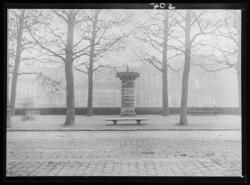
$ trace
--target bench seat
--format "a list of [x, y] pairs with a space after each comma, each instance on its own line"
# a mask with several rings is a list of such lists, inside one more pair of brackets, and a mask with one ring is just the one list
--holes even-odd
[[117, 121], [131, 121], [129, 120], [134, 121], [136, 121], [139, 125], [140, 123], [140, 122], [144, 120], [144, 121], [147, 120], [148, 120], [148, 118], [144, 118], [136, 117], [133, 118], [131, 117], [127, 118], [108, 118], [104, 120], [107, 121], [111, 121], [115, 124], [117, 124]]

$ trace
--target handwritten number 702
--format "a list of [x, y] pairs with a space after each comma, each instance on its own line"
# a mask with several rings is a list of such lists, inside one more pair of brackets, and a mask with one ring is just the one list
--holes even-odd
[[152, 3], [149, 5], [153, 5], [155, 11], [155, 9], [164, 9], [166, 8], [169, 9], [175, 9], [175, 7], [170, 3]]

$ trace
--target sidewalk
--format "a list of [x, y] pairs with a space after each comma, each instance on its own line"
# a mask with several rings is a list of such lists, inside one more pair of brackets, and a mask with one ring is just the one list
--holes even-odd
[[150, 120], [144, 121], [139, 125], [134, 121], [121, 121], [116, 125], [109, 121], [105, 121], [106, 117], [107, 118], [119, 117], [119, 115], [95, 115], [90, 117], [88, 116], [76, 116], [75, 125], [71, 126], [63, 126], [65, 119], [65, 115], [41, 115], [37, 116], [36, 115], [34, 120], [22, 121], [22, 117], [18, 116], [12, 117], [12, 123], [11, 128], [7, 128], [7, 131], [88, 131], [93, 130], [98, 131], [98, 130], [102, 131], [115, 130], [121, 131], [134, 130], [241, 130], [241, 116], [237, 115], [198, 116], [188, 116], [189, 124], [184, 126], [176, 125], [179, 121], [179, 115], [162, 116], [160, 115], [138, 115], [137, 117], [147, 118]]

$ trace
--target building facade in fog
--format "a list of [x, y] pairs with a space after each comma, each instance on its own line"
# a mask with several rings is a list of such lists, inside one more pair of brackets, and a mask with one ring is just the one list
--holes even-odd
[[[189, 85], [189, 94], [188, 105], [196, 107], [210, 107], [214, 106], [221, 107], [238, 107], [237, 80], [233, 72], [228, 71], [219, 75], [215, 74], [207, 74], [195, 71], [192, 67], [190, 74]], [[37, 80], [35, 75], [23, 75], [18, 79], [16, 103], [16, 107], [22, 107], [23, 102], [26, 97], [30, 97], [33, 99], [35, 107], [65, 107], [65, 87], [62, 86], [56, 89], [50, 85]], [[136, 107], [162, 107], [162, 74], [150, 65], [148, 64], [144, 64], [139, 66], [130, 68], [131, 71], [140, 72], [140, 77], [136, 81], [135, 85], [136, 93]], [[93, 107], [120, 107], [121, 103], [120, 80], [116, 76], [114, 69], [104, 69], [94, 75]], [[76, 71], [74, 72], [75, 84], [75, 107], [87, 107], [87, 101], [88, 83], [86, 74]], [[169, 107], [180, 107], [181, 91], [181, 85], [182, 75], [179, 76], [174, 72], [169, 69], [168, 76]], [[47, 75], [51, 74], [56, 79], [64, 78], [62, 71], [60, 74], [60, 70], [51, 68], [50, 70], [46, 69]]]

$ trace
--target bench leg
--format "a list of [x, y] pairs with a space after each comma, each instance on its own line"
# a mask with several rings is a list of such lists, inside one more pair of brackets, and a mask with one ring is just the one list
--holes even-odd
[[136, 120], [138, 125], [139, 123], [140, 125], [141, 120]]
[[117, 123], [117, 120], [113, 120], [114, 125], [118, 124]]

